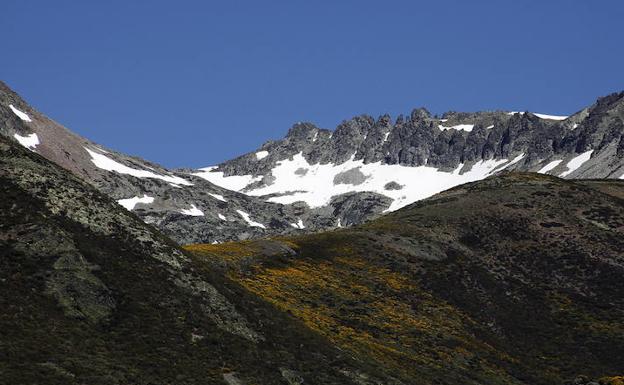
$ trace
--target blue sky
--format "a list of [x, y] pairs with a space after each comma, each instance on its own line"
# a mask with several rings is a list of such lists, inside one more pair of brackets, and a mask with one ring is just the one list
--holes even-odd
[[425, 106], [434, 113], [496, 109], [523, 110], [555, 114], [572, 114], [599, 96], [624, 89], [623, 0], [403, 1], [296, 1], [45, 1], [3, 0], [0, 12], [1, 49], [0, 77], [42, 112], [84, 136], [109, 147], [173, 167], [210, 165], [255, 149], [266, 140], [281, 138], [295, 121], [311, 121], [324, 128], [333, 128], [344, 119], [358, 114], [409, 113], [413, 107]]

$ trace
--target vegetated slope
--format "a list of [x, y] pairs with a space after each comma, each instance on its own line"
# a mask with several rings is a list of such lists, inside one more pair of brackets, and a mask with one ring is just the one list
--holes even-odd
[[210, 264], [221, 266], [230, 278], [273, 304], [276, 309], [293, 314], [308, 326], [360, 360], [373, 362], [381, 372], [409, 384], [557, 384], [581, 374], [594, 378], [624, 374], [624, 215], [624, 181], [571, 181], [538, 174], [509, 173], [457, 187], [360, 226], [329, 232], [275, 240], [292, 248], [292, 254], [267, 253], [254, 241], [216, 245], [191, 245], [186, 248]]
[[189, 255], [137, 217], [67, 171], [5, 138], [0, 136], [0, 384], [231, 384], [299, 384], [302, 377], [307, 383], [328, 384], [352, 383], [348, 377], [365, 369], [363, 364], [350, 359], [294, 318], [277, 312], [273, 308], [207, 268], [205, 264], [195, 267]]

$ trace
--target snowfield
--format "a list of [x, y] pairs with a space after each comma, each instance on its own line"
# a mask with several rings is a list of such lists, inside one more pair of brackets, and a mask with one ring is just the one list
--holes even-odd
[[[267, 200], [276, 203], [288, 204], [300, 201], [307, 203], [311, 208], [321, 207], [330, 203], [332, 197], [349, 192], [372, 191], [389, 197], [394, 200], [387, 211], [393, 211], [413, 202], [430, 196], [447, 189], [463, 183], [479, 180], [516, 163], [523, 159], [525, 155], [521, 154], [511, 160], [505, 159], [480, 161], [469, 167], [461, 164], [451, 172], [441, 171], [433, 167], [423, 166], [415, 167], [381, 164], [381, 162], [365, 164], [362, 160], [354, 160], [354, 156], [349, 160], [341, 164], [309, 164], [300, 152], [290, 159], [280, 160], [272, 170], [275, 181], [269, 185], [246, 190], [246, 194], [254, 196], [274, 195]], [[224, 177], [222, 172], [202, 171], [204, 172], [195, 174], [225, 188], [241, 191], [250, 183], [260, 180], [262, 178], [249, 175]], [[336, 175], [356, 169], [366, 177], [355, 184], [343, 183], [335, 184]], [[396, 182], [404, 186], [398, 190], [388, 190], [384, 187], [391, 182]], [[305, 175], [295, 172], [300, 169], [308, 170]]]

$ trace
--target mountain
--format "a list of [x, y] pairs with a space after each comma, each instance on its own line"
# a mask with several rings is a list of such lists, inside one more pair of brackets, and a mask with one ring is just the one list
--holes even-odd
[[193, 245], [184, 250], [141, 219], [80, 178], [9, 139], [0, 136], [0, 383], [19, 384], [320, 384], [388, 385], [415, 384], [558, 384], [572, 378], [579, 385], [594, 377], [603, 385], [618, 385], [622, 377], [624, 295], [624, 182], [615, 180], [567, 181], [550, 176], [510, 173], [463, 185], [361, 225], [330, 232], [233, 243]]
[[346, 356], [327, 341], [288, 315], [277, 312], [265, 302], [196, 260], [163, 235], [90, 185], [40, 156], [21, 147], [4, 137], [0, 137], [0, 384], [247, 384], [300, 384], [299, 379], [305, 375], [306, 383], [352, 384], [348, 375], [366, 370], [362, 364]]
[[[386, 114], [376, 120], [369, 116], [359, 116], [344, 122], [333, 131], [321, 129], [309, 123], [300, 123], [293, 126], [284, 139], [265, 143], [257, 151], [203, 170], [199, 175], [218, 185], [280, 203], [306, 202], [310, 207], [324, 207], [343, 193], [368, 192], [367, 199], [378, 199], [377, 211], [391, 211], [459, 184], [481, 179], [504, 170], [540, 172], [567, 178], [624, 178], [624, 92], [599, 99], [595, 104], [569, 117], [507, 112], [445, 113], [440, 119], [424, 109], [415, 109], [407, 118], [400, 116], [394, 121]], [[342, 225], [358, 223], [342, 217]]]
[[187, 169], [170, 170], [153, 163], [108, 149], [81, 137], [36, 111], [6, 85], [0, 82], [0, 133], [18, 142], [77, 175], [179, 243], [221, 242], [310, 232], [359, 224], [459, 184], [481, 179], [505, 170], [544, 172], [568, 178], [621, 178], [624, 174], [624, 93], [614, 94], [600, 99], [593, 105], [569, 117], [561, 117], [530, 113], [490, 112], [465, 113], [449, 112], [438, 118], [423, 109], [416, 109], [406, 118], [401, 116], [394, 120], [385, 115], [375, 120], [368, 116], [360, 116], [344, 122], [333, 131], [320, 129], [310, 123], [295, 123], [284, 139], [266, 143], [256, 151], [218, 165], [198, 170]]
[[[535, 384], [591, 383], [589, 379], [624, 374], [624, 266], [624, 180], [567, 180], [531, 173], [505, 173], [476, 182], [461, 185], [362, 225], [336, 231], [275, 239], [290, 250], [276, 253], [257, 241], [211, 245], [191, 245], [186, 248], [251, 292], [265, 299], [279, 311], [291, 314], [345, 352], [376, 369], [361, 384], [387, 383], [390, 376], [399, 384]], [[621, 383], [623, 377], [603, 378], [600, 383]]]
[[141, 217], [145, 222], [153, 224], [181, 243], [215, 241], [263, 236], [269, 233], [285, 233], [298, 230], [291, 224], [299, 222], [298, 213], [302, 210], [295, 207], [265, 202], [265, 200], [233, 192], [214, 185], [194, 175], [166, 169], [156, 164], [107, 149], [72, 132], [38, 112], [0, 81], [0, 133], [12, 139], [75, 174]]

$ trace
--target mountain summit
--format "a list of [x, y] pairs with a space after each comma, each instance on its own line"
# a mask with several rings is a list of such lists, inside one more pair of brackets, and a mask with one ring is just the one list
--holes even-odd
[[415, 109], [409, 116], [393, 119], [388, 114], [375, 119], [364, 114], [343, 122], [333, 131], [319, 128], [310, 123], [295, 123], [283, 139], [267, 142], [255, 151], [218, 165], [197, 170], [169, 170], [156, 164], [108, 149], [79, 136], [38, 112], [4, 84], [0, 82], [0, 133], [20, 143], [80, 177], [180, 243], [219, 242], [315, 231], [359, 224], [459, 184], [479, 180], [505, 171], [532, 171], [567, 178], [624, 178], [624, 92], [610, 95], [569, 117], [554, 116], [528, 112], [509, 112], [501, 111], [468, 113], [450, 112], [434, 117], [425, 108]]

